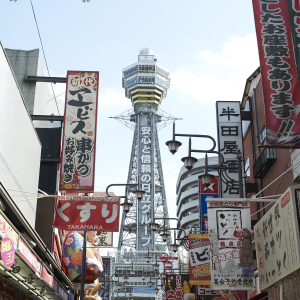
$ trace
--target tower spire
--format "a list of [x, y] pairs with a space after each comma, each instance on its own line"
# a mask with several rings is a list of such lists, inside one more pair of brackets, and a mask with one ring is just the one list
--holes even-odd
[[[151, 232], [149, 223], [153, 222], [153, 217], [168, 217], [168, 212], [161, 160], [157, 131], [160, 124], [164, 123], [166, 125], [174, 120], [174, 117], [162, 111], [163, 113], [158, 112], [159, 107], [166, 96], [170, 83], [169, 71], [157, 63], [157, 59], [154, 54], [153, 50], [146, 48], [142, 48], [139, 52], [138, 61], [122, 70], [122, 85], [125, 90], [125, 96], [131, 100], [133, 108], [129, 111], [114, 118], [135, 130], [134, 134], [129, 169], [127, 183], [136, 183], [138, 174], [140, 174], [142, 189], [146, 192], [142, 200], [137, 201], [133, 193], [128, 188], [127, 192], [129, 197], [133, 202], [133, 206], [127, 214], [123, 213], [118, 246], [119, 250], [124, 249], [130, 250], [145, 251], [149, 248], [153, 251], [165, 251], [166, 246], [161, 240], [157, 233]], [[161, 229], [164, 221], [160, 220]], [[165, 226], [169, 227], [169, 222], [167, 221]]]

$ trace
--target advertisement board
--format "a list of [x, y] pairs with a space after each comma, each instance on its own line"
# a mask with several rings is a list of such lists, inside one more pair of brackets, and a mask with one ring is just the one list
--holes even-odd
[[208, 217], [209, 237], [211, 249], [211, 285], [214, 290], [252, 290], [254, 287], [254, 271], [251, 229], [250, 214], [250, 203], [237, 199], [221, 199], [218, 201], [207, 199], [208, 213]]
[[286, 277], [300, 268], [299, 249], [299, 225], [298, 221], [299, 215], [299, 200], [300, 184], [289, 188], [268, 211], [259, 221], [254, 227], [254, 235], [257, 260], [258, 276], [259, 286], [261, 291], [267, 291], [272, 285]]
[[120, 198], [114, 197], [105, 197], [83, 196], [66, 196], [58, 196], [57, 201], [54, 219], [53, 226], [60, 229], [71, 230], [103, 231], [115, 232], [119, 232], [119, 220], [120, 202]]
[[[298, 72], [299, 70], [299, 15], [299, 1], [293, 0], [275, 1], [256, 0], [252, 0], [254, 13], [260, 63], [264, 100], [266, 124], [266, 144], [276, 146], [295, 146], [300, 144], [300, 119], [299, 110], [300, 98], [299, 81], [295, 56], [298, 60]], [[291, 30], [291, 23], [293, 27], [293, 33]], [[289, 17], [289, 10], [291, 15]]]
[[99, 72], [79, 71], [67, 71], [66, 94], [64, 120], [64, 127], [62, 151], [62, 161], [60, 171], [60, 179], [59, 190], [73, 192], [90, 193], [94, 192], [95, 161], [96, 145], [98, 95]]
[[2, 213], [0, 210], [0, 236], [2, 239], [6, 237], [10, 239], [12, 241], [15, 251], [18, 249], [19, 235], [10, 224], [10, 223]]
[[189, 234], [189, 285], [197, 285], [206, 286], [211, 284], [210, 258], [210, 249], [209, 234]]
[[181, 274], [175, 275], [167, 275], [166, 283], [166, 287], [167, 299], [170, 300], [195, 300], [195, 294], [191, 293], [191, 290], [188, 283], [189, 281], [189, 275], [187, 274]]
[[[198, 178], [199, 194], [201, 209], [201, 215], [203, 216], [207, 215], [207, 204], [205, 200], [207, 198], [218, 198], [219, 196], [219, 181], [218, 183], [219, 178], [218, 177], [214, 177], [209, 187], [205, 187], [202, 183], [202, 182], [199, 176]], [[207, 216], [206, 218], [202, 217], [201, 219], [202, 223], [202, 231], [205, 231], [205, 233], [208, 233], [208, 227]]]

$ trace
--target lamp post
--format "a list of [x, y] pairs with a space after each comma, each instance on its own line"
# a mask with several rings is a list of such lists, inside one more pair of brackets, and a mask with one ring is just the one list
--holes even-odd
[[[135, 193], [137, 199], [140, 200], [143, 198], [143, 194], [146, 192], [141, 189], [140, 178], [140, 174], [138, 177], [138, 183], [136, 184], [111, 184], [107, 186], [106, 191], [107, 196], [112, 197], [125, 198], [124, 202], [120, 205], [123, 207], [123, 211], [126, 213], [128, 213], [133, 204], [134, 203], [128, 202], [127, 195], [127, 187], [136, 187], [137, 185], [137, 189], [132, 193]], [[125, 186], [126, 188], [125, 196], [113, 196], [109, 195], [108, 191], [111, 186]]]
[[[233, 170], [238, 171], [239, 185], [239, 194], [240, 198], [243, 198], [243, 189], [242, 174], [241, 151], [237, 149], [237, 167], [230, 167], [226, 165], [223, 155], [219, 151], [215, 151], [216, 143], [215, 139], [208, 135], [177, 134], [175, 132], [175, 121], [173, 124], [173, 138], [171, 141], [167, 141], [166, 144], [168, 146], [171, 153], [174, 154], [178, 151], [178, 147], [182, 145], [181, 142], [175, 140], [175, 136], [189, 137], [188, 157], [181, 158], [186, 168], [189, 170], [193, 168], [195, 162], [197, 162], [197, 159], [191, 156], [191, 152], [205, 153], [205, 171], [203, 175], [199, 176], [203, 183], [205, 187], [209, 186], [214, 176], [208, 173], [209, 169], [212, 170]], [[206, 138], [210, 139], [213, 143], [212, 149], [207, 150], [200, 150], [192, 149], [191, 142], [191, 137]], [[219, 164], [214, 166], [208, 166], [208, 160], [207, 153], [217, 154], [219, 157]], [[199, 210], [200, 232], [202, 232], [201, 209], [201, 203], [199, 203]]]

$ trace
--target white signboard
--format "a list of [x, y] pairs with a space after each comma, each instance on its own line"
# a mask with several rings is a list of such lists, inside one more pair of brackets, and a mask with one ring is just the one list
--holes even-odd
[[215, 290], [252, 290], [254, 287], [254, 275], [253, 256], [251, 230], [250, 211], [250, 202], [240, 201], [240, 199], [227, 199], [215, 201], [209, 198], [207, 198], [209, 236], [211, 248], [211, 287]]
[[[223, 170], [220, 182], [219, 195], [223, 198], [240, 198], [239, 183], [237, 155], [239, 149], [242, 156], [242, 176], [244, 176], [243, 151], [243, 140], [241, 120], [240, 101], [217, 101], [216, 103], [218, 138], [219, 152], [224, 156], [224, 162], [227, 166], [236, 168], [236, 170]], [[243, 192], [245, 197], [245, 186], [243, 183]]]
[[260, 290], [265, 291], [272, 285], [300, 268], [299, 253], [299, 225], [297, 219], [297, 210], [299, 213], [299, 196], [297, 196], [298, 201], [296, 201], [296, 194], [300, 192], [300, 184], [289, 188], [254, 227], [254, 234], [256, 250]]

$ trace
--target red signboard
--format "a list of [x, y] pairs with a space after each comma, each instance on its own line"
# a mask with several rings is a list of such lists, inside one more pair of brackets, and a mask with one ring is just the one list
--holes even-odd
[[210, 253], [209, 234], [189, 234], [189, 284], [192, 285], [206, 286], [211, 284], [211, 278], [210, 257]]
[[228, 290], [218, 290], [218, 292], [222, 298], [222, 299], [227, 300], [240, 300], [240, 298], [238, 294], [237, 295], [236, 291]]
[[71, 230], [103, 231], [112, 232], [119, 232], [119, 220], [120, 202], [120, 198], [112, 197], [74, 196], [76, 195], [68, 196], [58, 196], [53, 226], [60, 229]]
[[299, 112], [300, 98], [299, 82], [291, 29], [287, 2], [291, 2], [284, 0], [275, 0], [271, 1], [259, 0], [252, 0], [253, 4], [261, 70], [261, 74], [264, 98], [266, 123], [266, 141], [268, 145], [281, 146], [300, 146], [300, 116]]
[[62, 151], [62, 162], [60, 170], [60, 182], [59, 187], [60, 191], [73, 191], [85, 193], [94, 191], [95, 160], [96, 146], [97, 113], [98, 101], [98, 94], [99, 72], [77, 71], [67, 71], [66, 98], [64, 120], [64, 129]]

